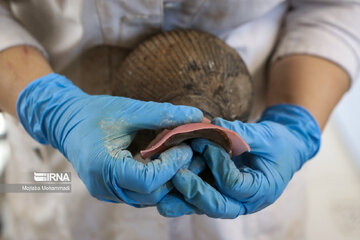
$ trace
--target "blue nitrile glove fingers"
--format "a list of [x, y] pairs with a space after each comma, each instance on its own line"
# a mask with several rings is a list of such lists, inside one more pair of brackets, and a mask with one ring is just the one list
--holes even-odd
[[195, 139], [191, 144], [193, 150], [203, 156], [213, 175], [215, 179], [216, 187], [224, 193], [236, 199], [245, 199], [250, 197], [257, 193], [259, 189], [261, 184], [263, 175], [256, 171], [250, 168], [245, 166], [237, 167], [234, 162], [226, 151], [218, 145], [214, 143], [208, 141], [204, 139]]
[[[176, 217], [184, 215], [197, 214], [204, 214], [201, 210], [192, 205], [188, 203], [184, 200], [184, 195], [180, 194], [176, 190], [169, 193], [157, 204], [157, 208], [160, 214], [166, 217]], [[203, 171], [206, 167], [204, 160], [200, 155], [194, 154], [193, 158], [189, 167], [188, 168], [190, 171], [197, 175]]]
[[175, 187], [183, 196], [186, 202], [187, 202], [204, 212], [207, 216], [215, 218], [223, 218], [227, 219], [235, 218], [246, 211], [242, 204], [227, 196], [219, 192], [214, 188], [210, 185], [204, 181], [198, 176], [187, 169], [180, 169], [174, 177], [172, 181]]
[[[158, 159], [145, 164], [136, 161], [126, 149], [130, 144], [138, 129], [156, 129], [172, 127], [190, 122], [201, 122], [203, 117], [201, 111], [195, 108], [184, 106], [176, 106], [166, 103], [145, 102], [121, 97], [115, 97], [103, 95], [99, 96], [92, 96], [83, 92], [63, 76], [53, 73], [34, 81], [20, 94], [17, 105], [17, 110], [19, 118], [24, 127], [30, 135], [41, 143], [50, 144], [61, 151], [72, 164], [92, 195], [103, 200], [117, 202], [126, 202], [133, 205], [140, 204], [154, 204], [154, 199], [158, 200], [170, 190], [169, 186], [164, 184], [182, 167], [190, 164], [192, 154], [191, 147], [184, 145], [172, 148], [161, 154]], [[144, 194], [138, 199], [128, 191]], [[150, 194], [147, 200], [145, 194]]]
[[155, 205], [168, 194], [173, 189], [173, 185], [171, 181], [168, 181], [152, 192], [150, 193], [141, 193], [124, 189], [122, 188], [117, 188], [117, 191], [115, 191], [115, 195], [116, 194], [125, 202], [136, 207], [140, 207], [153, 206]]
[[[203, 139], [197, 139], [192, 141], [192, 146], [193, 150], [201, 154], [206, 160], [207, 165], [212, 169], [217, 169], [217, 172], [212, 171], [218, 187], [225, 194], [221, 194], [218, 190], [214, 188], [195, 175], [192, 174], [186, 170], [180, 170], [173, 179], [174, 186], [182, 194], [185, 201], [179, 196], [170, 198], [172, 193], [168, 194], [157, 206], [160, 214], [167, 217], [176, 217], [188, 214], [197, 214], [204, 213], [211, 217], [220, 218], [236, 218], [238, 215], [246, 213], [246, 209], [241, 202], [231, 198], [226, 195], [226, 191], [234, 191], [230, 187], [229, 184], [236, 189], [243, 186], [244, 191], [235, 191], [238, 196], [253, 196], [258, 191], [254, 187], [250, 187], [254, 182], [255, 177], [251, 174], [252, 170], [242, 169], [242, 171], [238, 170], [226, 151], [216, 144]], [[192, 188], [185, 184], [192, 184]], [[223, 185], [222, 182], [230, 183]], [[223, 190], [221, 186], [225, 186]]]
[[201, 155], [195, 154], [193, 154], [193, 157], [190, 166], [188, 168], [190, 171], [197, 175], [201, 173], [207, 167], [204, 159]]
[[185, 215], [197, 214], [200, 215], [204, 213], [199, 209], [184, 200], [184, 196], [178, 192], [171, 192], [165, 196], [157, 205], [157, 209], [160, 214], [165, 217], [177, 217]]
[[[121, 197], [123, 199], [127, 199], [127, 202], [132, 202], [131, 199], [136, 199], [136, 204], [139, 205], [139, 204], [149, 206], [159, 202], [162, 199], [169, 196], [174, 193], [167, 195], [173, 188], [173, 183], [170, 181], [165, 184], [159, 187], [154, 191], [150, 194], [146, 194], [127, 190], [121, 190], [119, 187], [118, 192], [122, 192]], [[188, 154], [192, 154], [192, 152], [186, 152], [190, 150], [190, 148], [183, 147], [186, 145], [182, 144], [177, 147], [172, 148], [177, 148], [182, 147], [183, 151], [182, 153], [185, 160], [179, 162], [187, 162], [183, 168], [187, 168], [197, 174], [198, 174], [205, 169], [206, 165], [202, 157], [198, 155], [194, 155], [190, 163]], [[164, 155], [169, 153], [169, 149], [159, 155], [157, 159], [164, 159]], [[173, 175], [176, 173], [177, 169], [172, 169], [168, 171]], [[178, 202], [186, 205], [183, 200]], [[167, 169], [162, 169], [165, 171]], [[176, 157], [173, 159], [177, 159]], [[159, 160], [153, 159], [157, 161]], [[164, 160], [167, 161], [167, 159]]]
[[[182, 171], [177, 173], [173, 179], [174, 187], [183, 194], [186, 201], [210, 216], [218, 217], [225, 213], [230, 216], [229, 209], [233, 208], [235, 202], [245, 209], [241, 214], [249, 214], [260, 210], [274, 202], [281, 194], [294, 174], [305, 162], [316, 154], [320, 145], [320, 130], [315, 120], [306, 110], [299, 106], [282, 104], [271, 107], [266, 110], [258, 123], [243, 123], [239, 121], [231, 122], [216, 118], [212, 123], [236, 131], [250, 145], [251, 153], [245, 153], [238, 157], [231, 159], [221, 147], [206, 140], [198, 139], [192, 141], [192, 149], [202, 156], [214, 175], [217, 189], [211, 187], [187, 172]], [[228, 208], [221, 208], [224, 204], [224, 198], [231, 198], [234, 202], [230, 203]], [[178, 212], [171, 215], [179, 216], [190, 213], [188, 209], [185, 213]], [[239, 214], [235, 209], [232, 216]], [[195, 202], [192, 196], [197, 197]], [[158, 205], [163, 205], [162, 200]], [[166, 210], [166, 205], [161, 207]]]
[[[96, 168], [88, 167], [88, 173], [81, 170], [87, 166], [80, 167], [79, 171], [75, 169], [78, 173], [80, 177], [88, 188], [91, 195], [99, 199], [109, 201], [116, 201], [116, 199], [120, 199], [125, 202], [132, 205], [140, 204], [147, 205], [154, 205], [168, 193], [172, 189], [172, 185], [167, 183], [177, 171], [180, 168], [190, 163], [192, 155], [191, 148], [184, 144], [172, 148], [160, 154], [159, 158], [148, 163], [144, 164], [130, 158], [124, 160], [120, 158], [110, 160], [101, 165], [102, 171], [98, 169], [99, 164], [91, 164]], [[130, 168], [133, 168], [132, 164], [137, 165], [140, 169], [134, 171]], [[112, 193], [110, 199], [98, 196], [107, 196], [108, 191]], [[140, 177], [137, 180], [133, 175]], [[125, 169], [129, 167], [129, 172]], [[81, 162], [83, 165], [87, 162]], [[99, 160], [94, 158], [94, 161]]]

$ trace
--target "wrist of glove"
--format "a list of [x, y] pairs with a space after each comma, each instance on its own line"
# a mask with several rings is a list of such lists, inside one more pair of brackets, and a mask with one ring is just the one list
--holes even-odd
[[231, 158], [222, 148], [215, 144], [202, 139], [193, 140], [191, 144], [193, 151], [200, 156], [210, 170], [216, 182], [211, 185], [189, 169], [183, 169], [176, 174], [172, 181], [177, 191], [166, 196], [158, 205], [158, 212], [164, 216], [173, 217], [189, 214], [204, 214], [216, 218], [234, 218], [240, 215], [253, 213], [260, 210], [273, 203], [281, 194], [296, 171], [300, 169], [304, 163], [315, 155], [319, 149], [321, 136], [320, 129], [316, 121], [306, 109], [295, 105], [281, 104], [270, 107], [264, 111], [258, 123], [243, 123], [239, 121], [230, 122], [219, 118], [213, 120], [214, 124], [230, 129], [238, 133], [250, 145], [251, 153], [245, 153], [238, 157]]
[[88, 95], [72, 84], [66, 77], [53, 73], [31, 82], [20, 94], [17, 103], [17, 111], [20, 121], [28, 133], [40, 143], [49, 144], [56, 148], [70, 161], [92, 196], [102, 200], [114, 202], [125, 202], [134, 206], [154, 205], [171, 190], [172, 186], [169, 181], [179, 169], [190, 164], [192, 156], [192, 151], [190, 147], [185, 145], [174, 147], [160, 154], [158, 158], [146, 164], [134, 160], [132, 154], [126, 150], [139, 129], [157, 129], [168, 128], [191, 122], [201, 122], [203, 117], [201, 111], [195, 108], [186, 106], [176, 106], [166, 103], [145, 102], [121, 97]]
[[69, 118], [81, 112], [81, 109], [77, 105], [87, 105], [91, 100], [91, 96], [82, 91], [69, 80], [57, 74], [52, 73], [30, 83], [19, 96], [17, 103], [17, 112], [19, 120], [25, 129], [34, 139], [43, 144], [49, 144], [61, 151], [64, 155], [64, 142], [66, 138], [66, 133], [68, 133], [73, 126], [69, 123], [75, 124], [79, 121], [69, 121]]
[[298, 141], [298, 159], [301, 159], [301, 165], [306, 161], [310, 159], [316, 155], [320, 147], [321, 139], [321, 131], [319, 126], [317, 122], [313, 116], [304, 108], [300, 106], [288, 104], [279, 104], [268, 108], [265, 110], [259, 122], [264, 124], [268, 123], [269, 125], [274, 124], [280, 124], [277, 126], [285, 127]]

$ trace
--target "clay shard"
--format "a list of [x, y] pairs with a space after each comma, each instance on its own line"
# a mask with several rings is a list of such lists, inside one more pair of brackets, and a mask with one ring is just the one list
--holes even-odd
[[231, 130], [218, 126], [208, 123], [190, 123], [192, 124], [187, 124], [177, 127], [172, 130], [165, 130], [158, 135], [149, 145], [147, 149], [140, 151], [141, 157], [144, 159], [153, 156], [154, 154], [162, 152], [171, 147], [179, 144], [187, 140], [195, 138], [204, 138], [218, 144], [226, 150], [230, 155], [237, 156], [241, 154], [246, 151], [250, 151], [249, 145], [235, 132]]

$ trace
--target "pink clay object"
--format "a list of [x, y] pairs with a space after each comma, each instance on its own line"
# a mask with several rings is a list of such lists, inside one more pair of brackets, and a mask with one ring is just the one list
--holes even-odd
[[[241, 154], [246, 151], [250, 152], [250, 148], [248, 144], [243, 140], [243, 138], [233, 131], [216, 125], [211, 124], [208, 119], [204, 119], [203, 123], [192, 123], [179, 126], [171, 130], [164, 130], [156, 136], [156, 137], [148, 146], [145, 150], [140, 151], [140, 154], [143, 159], [153, 156], [154, 154], [162, 152], [171, 147], [180, 143], [181, 142], [176, 142], [172, 143], [172, 139], [177, 138], [183, 141], [193, 138], [201, 137], [206, 138], [209, 140], [218, 140], [224, 143], [223, 147], [230, 144], [228, 151], [230, 155], [237, 156]], [[216, 139], [209, 137], [205, 137], [211, 135], [217, 135], [217, 138], [224, 138], [222, 139]], [[200, 133], [204, 133], [206, 131], [205, 135]]]

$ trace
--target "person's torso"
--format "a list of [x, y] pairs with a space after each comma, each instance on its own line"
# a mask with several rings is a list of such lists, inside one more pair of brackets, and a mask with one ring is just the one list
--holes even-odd
[[101, 1], [97, 0], [54, 0], [50, 1], [36, 0], [29, 1], [17, 0], [10, 0], [10, 9], [15, 17], [46, 49], [56, 70], [61, 69], [84, 51], [98, 45], [105, 45], [132, 48], [148, 37], [160, 31], [181, 28], [190, 28], [209, 32], [219, 36], [235, 28], [261, 17], [285, 0], [134, 0], [130, 1], [124, 0]]
[[[83, 0], [44, 1], [40, 0], [26, 1], [10, 1], [13, 14], [25, 27], [45, 48], [55, 69], [67, 72], [67, 76], [74, 76], [80, 69], [74, 60], [95, 46], [107, 45], [130, 49], [148, 37], [160, 31], [181, 28], [192, 28], [213, 33], [221, 38], [238, 51], [245, 61], [254, 79], [255, 95], [262, 96], [265, 64], [275, 44], [283, 16], [286, 10], [286, 4], [280, 4], [281, 0], [175, 0], [171, 1], [153, 0], [115, 0], [109, 1]], [[148, 238], [155, 239], [228, 239], [232, 236], [242, 238], [282, 239], [276, 236], [285, 236], [298, 222], [299, 212], [283, 211], [287, 206], [284, 202], [301, 201], [293, 198], [291, 193], [281, 204], [261, 213], [243, 217], [230, 221], [211, 219], [204, 216], [190, 216], [169, 221], [157, 214], [155, 208], [137, 209], [121, 204], [117, 205], [101, 202], [91, 197], [67, 160], [56, 150], [38, 143], [29, 137], [18, 121], [10, 119], [9, 140], [14, 150], [7, 169], [7, 183], [20, 182], [24, 172], [43, 171], [72, 171], [72, 194], [14, 194], [7, 196], [6, 203], [8, 226], [4, 226], [10, 236], [15, 233], [15, 239], [141, 239]], [[87, 81], [85, 85], [91, 85], [88, 90], [95, 89], [105, 91], [107, 87], [100, 89], [104, 81], [98, 82]], [[279, 221], [272, 221], [273, 217], [278, 215]], [[292, 216], [284, 218], [290, 212]], [[85, 65], [84, 69], [90, 69]]]

